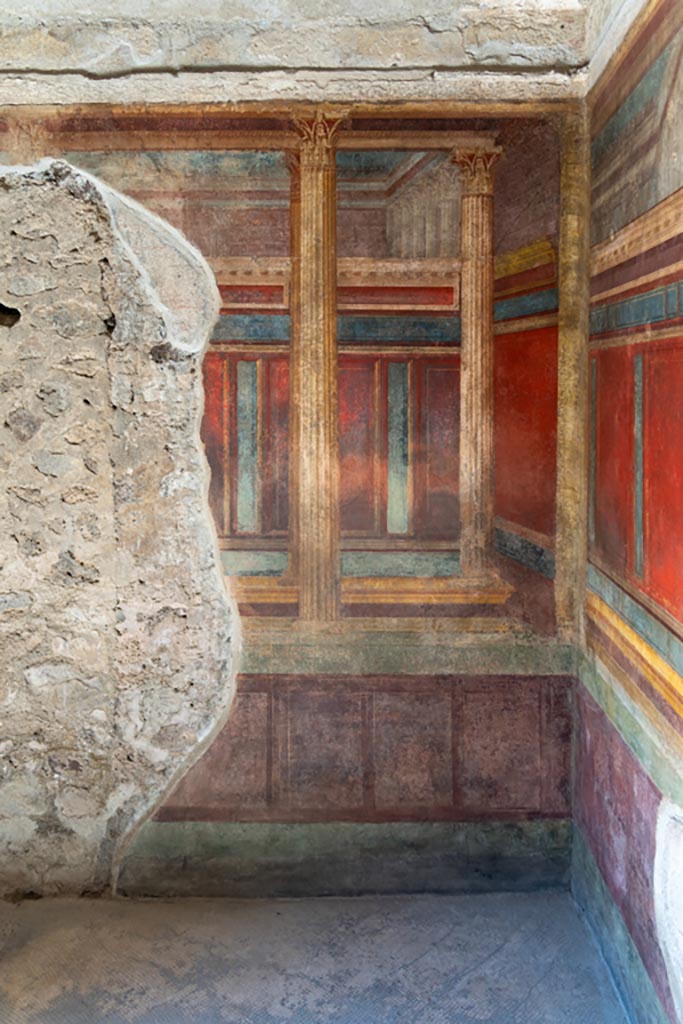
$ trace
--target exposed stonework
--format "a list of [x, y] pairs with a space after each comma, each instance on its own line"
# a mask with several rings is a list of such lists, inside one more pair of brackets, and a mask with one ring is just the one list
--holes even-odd
[[33, 168], [5, 169], [0, 178], [0, 463], [5, 482], [0, 499], [0, 647], [4, 667], [0, 682], [0, 892], [102, 890], [110, 884], [120, 845], [224, 720], [231, 698], [237, 622], [217, 567], [215, 540], [206, 502], [207, 469], [197, 436], [202, 397], [199, 369], [202, 350], [218, 308], [217, 289], [203, 259], [174, 229], [67, 164], [46, 161]]

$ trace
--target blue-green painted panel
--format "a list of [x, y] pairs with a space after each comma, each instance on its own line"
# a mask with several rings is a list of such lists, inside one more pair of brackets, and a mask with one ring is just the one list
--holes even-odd
[[409, 527], [409, 385], [409, 367], [407, 363], [390, 363], [388, 367], [388, 440], [387, 463], [387, 529], [389, 533], [403, 535], [408, 533]]
[[346, 551], [341, 554], [342, 575], [350, 577], [442, 577], [458, 575], [460, 571], [459, 553], [455, 551], [422, 552], [410, 551], [401, 552], [395, 551]]
[[542, 291], [534, 292], [524, 295], [498, 300], [494, 305], [494, 318], [496, 322], [557, 310], [558, 306], [558, 289], [548, 289]]
[[221, 554], [221, 560], [224, 573], [230, 576], [278, 576], [283, 575], [287, 568], [288, 562], [287, 552], [277, 551], [236, 551], [223, 550]]
[[589, 564], [587, 578], [589, 588], [603, 600], [623, 618], [625, 622], [645, 640], [653, 646], [665, 661], [679, 673], [683, 675], [683, 642], [663, 624], [608, 577], [594, 566]]
[[398, 344], [459, 344], [461, 335], [460, 318], [455, 316], [440, 317], [423, 314], [422, 316], [405, 316], [385, 315], [369, 316], [339, 315], [337, 322], [338, 340], [340, 344], [369, 344], [379, 342]]
[[261, 314], [232, 314], [219, 316], [212, 337], [212, 341], [240, 341], [251, 342], [274, 341], [289, 341], [291, 328], [289, 315], [271, 315]]
[[637, 576], [642, 578], [644, 567], [644, 523], [643, 518], [644, 496], [644, 466], [643, 443], [643, 357], [641, 353], [634, 357], [634, 509], [634, 569]]
[[339, 150], [336, 154], [336, 166], [338, 178], [344, 180], [373, 180], [384, 181], [394, 173], [404, 161], [408, 162], [415, 154], [409, 151], [387, 150]]
[[590, 363], [590, 427], [589, 450], [589, 500], [588, 517], [589, 539], [592, 544], [595, 540], [596, 487], [597, 432], [597, 361], [594, 357]]
[[619, 141], [620, 137], [634, 120], [641, 114], [649, 103], [656, 99], [661, 87], [673, 44], [665, 49], [610, 119], [606, 123], [594, 140], [591, 147], [591, 159], [594, 167], [609, 149]]
[[259, 475], [258, 470], [258, 364], [254, 361], [239, 361], [237, 368], [237, 532], [256, 532], [258, 528]]
[[497, 528], [495, 532], [496, 549], [502, 554], [515, 560], [550, 579], [554, 578], [555, 572], [555, 561], [553, 553], [545, 548], [515, 533]]
[[683, 297], [683, 281], [673, 285], [659, 287], [640, 294], [623, 299], [619, 301], [594, 307], [590, 313], [590, 335], [598, 335], [611, 331], [621, 330], [660, 322], [679, 316], [682, 308], [678, 296]]

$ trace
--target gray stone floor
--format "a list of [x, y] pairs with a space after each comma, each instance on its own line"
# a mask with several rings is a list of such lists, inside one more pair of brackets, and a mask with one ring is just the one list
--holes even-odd
[[16, 905], [0, 904], [0, 1021], [5, 1024], [284, 1024], [554, 1024], [626, 1024], [604, 967], [568, 895], [558, 893], [233, 902], [214, 900], [136, 903], [75, 900], [40, 900]]

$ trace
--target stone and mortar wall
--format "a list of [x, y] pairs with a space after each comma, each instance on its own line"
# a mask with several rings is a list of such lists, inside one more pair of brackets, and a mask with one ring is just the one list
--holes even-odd
[[236, 616], [223, 584], [206, 497], [207, 468], [197, 435], [203, 398], [199, 372], [202, 351], [218, 310], [217, 288], [203, 258], [172, 228], [70, 166], [46, 160], [35, 168], [5, 168], [0, 178], [0, 461], [4, 482], [0, 502], [0, 709], [0, 892], [104, 891], [115, 879], [117, 860], [129, 836], [222, 725], [229, 707], [238, 631]]

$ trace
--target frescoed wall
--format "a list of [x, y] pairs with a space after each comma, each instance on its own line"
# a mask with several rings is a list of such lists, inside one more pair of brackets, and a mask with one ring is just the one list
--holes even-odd
[[[339, 149], [336, 156], [338, 407], [342, 608], [328, 631], [306, 633], [298, 619], [298, 593], [292, 573], [292, 345], [298, 317], [292, 255], [297, 227], [291, 149], [262, 139], [288, 122], [225, 126], [205, 115], [196, 132], [189, 114], [167, 138], [163, 122], [146, 119], [116, 129], [105, 120], [75, 118], [62, 153], [176, 225], [204, 253], [217, 278], [222, 304], [203, 366], [205, 404], [202, 437], [211, 471], [209, 496], [223, 565], [239, 604], [247, 637], [236, 699], [227, 726], [142, 831], [122, 876], [125, 891], [203, 891], [208, 877], [217, 892], [248, 893], [245, 871], [270, 892], [301, 892], [314, 869], [319, 891], [354, 891], [376, 888], [519, 888], [567, 884], [570, 847], [571, 652], [533, 634], [552, 635], [556, 472], [559, 155], [556, 130], [540, 121], [491, 122], [502, 149], [494, 187], [495, 522], [499, 584], [448, 590], [460, 578], [461, 182], [449, 148], [384, 148]], [[404, 132], [468, 131], [469, 122], [419, 120]], [[341, 872], [319, 850], [334, 837], [335, 848], [357, 850]], [[371, 874], [370, 864], [397, 851], [395, 876]], [[281, 853], [277, 871], [262, 844], [267, 833]], [[239, 130], [242, 149], [229, 149], [230, 132]]]
[[579, 701], [576, 807], [577, 838], [575, 888], [590, 913], [636, 1021], [678, 1021], [672, 991], [680, 984], [666, 958], [667, 935], [654, 910], [662, 894], [656, 873], [658, 809], [663, 798], [680, 803], [683, 784], [683, 535], [681, 521], [683, 494], [683, 144], [683, 37], [679, 4], [665, 0], [649, 7], [629, 45], [618, 52], [591, 95], [593, 181], [590, 346], [590, 470], [587, 656], [582, 668]]

